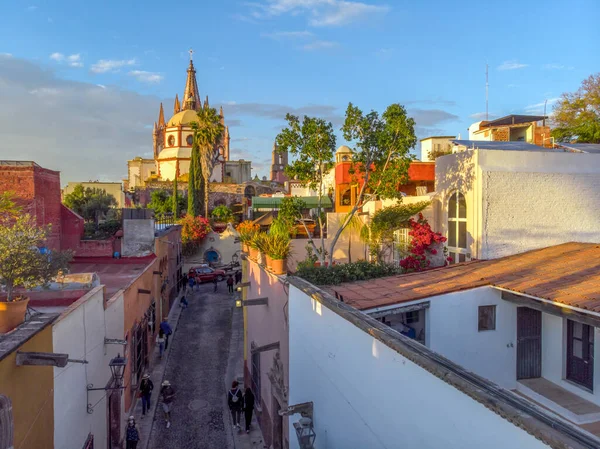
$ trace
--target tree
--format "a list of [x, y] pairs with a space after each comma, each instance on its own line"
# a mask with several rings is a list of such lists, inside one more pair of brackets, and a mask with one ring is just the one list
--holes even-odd
[[[198, 147], [199, 165], [203, 179], [203, 184], [204, 194], [202, 199], [204, 202], [204, 216], [208, 218], [208, 205], [209, 183], [212, 171], [218, 159], [218, 151], [216, 151], [216, 146], [224, 131], [224, 127], [220, 117], [216, 109], [206, 106], [197, 112], [197, 120], [190, 124], [194, 132], [194, 145]], [[201, 186], [197, 184], [199, 176], [194, 180], [194, 187], [199, 190]]]
[[50, 251], [41, 253], [39, 247], [43, 246], [47, 236], [48, 228], [37, 227], [31, 216], [27, 214], [18, 217], [13, 220], [0, 220], [0, 284], [6, 288], [7, 296], [6, 300], [11, 302], [14, 298], [14, 289], [21, 286], [28, 288], [46, 284], [49, 280], [67, 267], [72, 255], [71, 251], [61, 252]]
[[12, 219], [16, 219], [22, 211], [22, 207], [18, 205], [17, 198], [15, 193], [11, 191], [7, 191], [0, 194], [0, 221], [8, 220]]
[[560, 99], [554, 107], [554, 115], [552, 119], [554, 127], [552, 131], [552, 136], [560, 142], [568, 142], [574, 140], [579, 143], [600, 143], [600, 73], [591, 76], [582, 82], [581, 87], [574, 93], [563, 93]]
[[234, 218], [231, 209], [224, 205], [218, 205], [211, 213], [212, 218], [219, 222], [230, 223], [228, 222], [233, 222]]
[[276, 140], [279, 151], [289, 151], [297, 158], [285, 170], [286, 174], [291, 178], [299, 181], [305, 186], [317, 191], [318, 200], [317, 209], [317, 215], [321, 239], [321, 251], [318, 250], [312, 239], [310, 241], [317, 253], [321, 255], [321, 262], [324, 262], [324, 224], [322, 216], [322, 198], [325, 194], [323, 185], [324, 177], [334, 166], [333, 160], [336, 147], [336, 138], [334, 134], [332, 124], [323, 119], [304, 116], [302, 123], [297, 116], [287, 114], [286, 119], [288, 126], [281, 131]]
[[372, 111], [366, 115], [351, 103], [347, 107], [345, 122], [341, 129], [345, 140], [354, 144], [352, 152], [352, 162], [350, 172], [359, 189], [355, 204], [345, 218], [332, 239], [329, 252], [329, 265], [332, 266], [335, 247], [341, 234], [348, 225], [357, 211], [370, 201], [377, 198], [384, 199], [401, 199], [402, 195], [398, 190], [398, 186], [407, 181], [409, 164], [414, 159], [408, 152], [416, 145], [416, 138], [414, 130], [415, 121], [407, 115], [405, 108], [399, 104], [391, 104], [380, 117], [376, 111]]
[[148, 204], [146, 208], [154, 210], [155, 214], [158, 215], [170, 214], [176, 209], [180, 208], [184, 202], [184, 198], [178, 192], [176, 201], [174, 196], [175, 192], [174, 191], [172, 196], [167, 190], [154, 190], [151, 194], [151, 200]]
[[73, 191], [65, 196], [63, 203], [68, 207], [84, 218], [88, 222], [94, 222], [97, 228], [100, 216], [106, 214], [109, 210], [118, 204], [114, 196], [108, 193], [104, 189], [92, 188], [84, 188], [82, 184], [77, 184]]
[[202, 204], [205, 196], [204, 189], [205, 184], [200, 161], [200, 150], [197, 142], [194, 140], [192, 151], [188, 177], [188, 200], [187, 211], [188, 215], [195, 217], [201, 215], [203, 209]]
[[177, 177], [175, 176], [173, 183], [172, 208], [172, 212], [175, 219], [179, 218], [178, 217], [179, 211], [179, 200], [178, 202], [179, 196], [177, 182]]

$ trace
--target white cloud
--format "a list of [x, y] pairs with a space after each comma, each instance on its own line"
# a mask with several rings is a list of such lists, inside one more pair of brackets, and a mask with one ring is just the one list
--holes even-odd
[[477, 121], [488, 120], [492, 120], [496, 118], [498, 118], [498, 114], [488, 113], [486, 119], [486, 112], [480, 112], [472, 114], [469, 117]]
[[95, 73], [118, 72], [122, 67], [135, 65], [136, 61], [135, 59], [131, 59], [127, 60], [100, 60], [92, 65], [91, 72]]
[[[529, 114], [544, 114], [544, 108], [545, 102], [539, 102], [541, 103], [532, 104], [525, 107], [524, 110]], [[561, 99], [558, 97], [547, 99], [546, 109], [546, 113], [551, 110], [551, 106], [555, 103], [560, 100]]]
[[519, 63], [517, 60], [508, 60], [510, 61], [505, 61], [496, 69], [501, 70], [512, 70], [524, 68], [528, 66], [528, 64]]
[[4, 53], [0, 52], [0, 57], [9, 58], [13, 56], [11, 53]]
[[81, 60], [81, 54], [73, 54], [67, 56], [58, 52], [50, 54], [49, 58], [57, 62], [61, 63], [66, 62], [69, 66], [78, 68], [83, 67], [84, 64]]
[[163, 80], [164, 78], [163, 76], [157, 73], [150, 72], [146, 71], [135, 70], [129, 72], [128, 75], [135, 77], [138, 81], [148, 83], [157, 83]]
[[303, 45], [302, 48], [304, 50], [310, 51], [314, 50], [327, 49], [333, 48], [338, 46], [338, 43], [331, 41], [316, 40], [310, 43]]
[[37, 10], [38, 7], [34, 5], [29, 6], [27, 7], [27, 11], [33, 11]]
[[309, 38], [314, 36], [314, 34], [308, 31], [278, 31], [280, 32], [265, 33], [261, 33], [261, 36], [264, 37], [276, 40], [289, 39], [304, 39]]
[[373, 15], [386, 13], [391, 9], [386, 5], [374, 5], [356, 1], [338, 0], [268, 0], [264, 3], [247, 3], [252, 9], [250, 15], [252, 19], [261, 19], [288, 14], [294, 15], [303, 14], [309, 14], [309, 24], [314, 27], [329, 26], [340, 26], [364, 19]]

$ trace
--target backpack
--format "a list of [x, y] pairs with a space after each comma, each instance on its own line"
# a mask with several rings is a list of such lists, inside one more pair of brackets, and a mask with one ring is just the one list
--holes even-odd
[[230, 390], [229, 392], [232, 397], [232, 399], [231, 399], [233, 403], [237, 403], [239, 400], [240, 399], [238, 395], [238, 394], [240, 390], [238, 389], [240, 388], [236, 389], [235, 393], [232, 393]]

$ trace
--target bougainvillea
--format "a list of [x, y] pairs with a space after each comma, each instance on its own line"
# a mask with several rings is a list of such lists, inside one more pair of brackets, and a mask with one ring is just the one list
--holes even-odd
[[188, 214], [178, 222], [182, 227], [182, 242], [184, 245], [191, 244], [196, 245], [200, 244], [205, 237], [212, 231], [208, 219], [199, 216], [195, 217], [190, 214]]
[[431, 262], [428, 256], [433, 255], [437, 255], [440, 245], [448, 240], [438, 232], [434, 232], [423, 215], [419, 212], [418, 220], [410, 219], [409, 224], [411, 230], [408, 235], [412, 237], [409, 249], [410, 255], [400, 261], [400, 266], [405, 272], [422, 271], [430, 267]]

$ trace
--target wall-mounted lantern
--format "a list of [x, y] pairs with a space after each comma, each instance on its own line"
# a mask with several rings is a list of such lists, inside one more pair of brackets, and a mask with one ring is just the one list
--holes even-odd
[[241, 299], [237, 299], [236, 302], [236, 307], [240, 308], [242, 307], [260, 305], [268, 305], [268, 297], [262, 297], [264, 298], [249, 299], [245, 300]]
[[311, 419], [307, 417], [303, 417], [297, 422], [293, 423], [294, 428], [298, 439], [300, 449], [313, 449], [316, 436]]
[[114, 383], [115, 387], [94, 388], [92, 383], [87, 385], [88, 398], [87, 402], [87, 413], [91, 414], [95, 405], [92, 405], [89, 400], [89, 391], [101, 391], [122, 390], [126, 387], [122, 385], [124, 370], [127, 364], [127, 359], [119, 354], [109, 362], [109, 367], [111, 371], [111, 384]]

